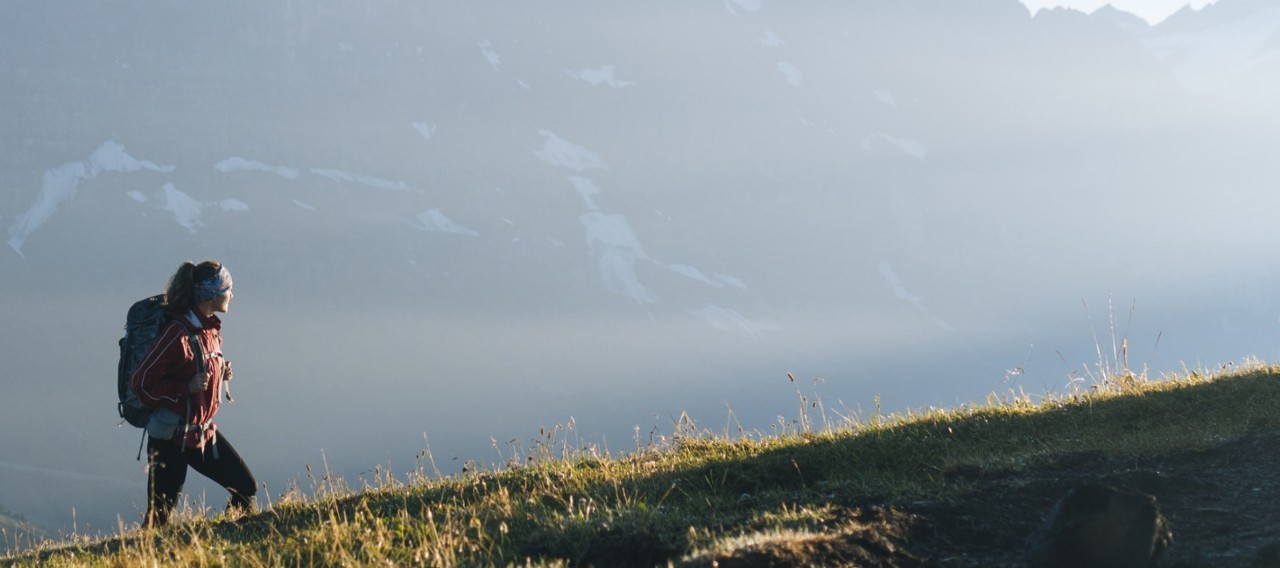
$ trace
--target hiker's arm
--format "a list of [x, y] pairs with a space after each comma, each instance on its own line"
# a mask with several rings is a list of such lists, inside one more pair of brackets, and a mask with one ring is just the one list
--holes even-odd
[[185, 334], [180, 326], [173, 325], [166, 328], [131, 377], [131, 386], [143, 404], [149, 406], [156, 406], [166, 402], [178, 402], [189, 393], [189, 377], [184, 376], [177, 380], [173, 380], [174, 373], [181, 373], [187, 362], [184, 346]]

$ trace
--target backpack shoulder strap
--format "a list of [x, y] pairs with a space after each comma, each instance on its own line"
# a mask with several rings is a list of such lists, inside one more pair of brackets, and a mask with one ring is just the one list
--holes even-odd
[[203, 373], [207, 371], [205, 358], [202, 345], [197, 334], [189, 334], [188, 339], [195, 361], [198, 373]]

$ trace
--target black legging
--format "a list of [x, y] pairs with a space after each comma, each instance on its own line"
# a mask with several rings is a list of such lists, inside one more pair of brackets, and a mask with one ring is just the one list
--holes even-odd
[[145, 526], [161, 526], [167, 523], [186, 479], [188, 466], [227, 489], [231, 493], [227, 512], [246, 511], [251, 510], [256, 490], [256, 481], [243, 460], [225, 436], [219, 430], [214, 447], [206, 446], [203, 450], [189, 447], [184, 449], [177, 443], [148, 437], [148, 486], [149, 508], [144, 520]]

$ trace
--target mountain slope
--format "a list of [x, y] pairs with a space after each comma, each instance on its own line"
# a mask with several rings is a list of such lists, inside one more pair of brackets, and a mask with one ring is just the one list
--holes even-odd
[[[748, 430], [773, 427], [788, 372], [819, 385], [832, 406], [901, 408], [980, 399], [994, 389], [1063, 387], [1088, 374], [1099, 357], [1100, 302], [1135, 300], [1128, 346], [1155, 372], [1267, 352], [1280, 308], [1268, 259], [1280, 242], [1271, 214], [1280, 203], [1273, 157], [1278, 121], [1267, 60], [1210, 49], [1221, 27], [1203, 27], [1207, 35], [1125, 31], [1102, 13], [1042, 12], [1032, 17], [1017, 0], [892, 0], [811, 4], [745, 0], [604, 5], [584, 0], [497, 6], [391, 1], [372, 5], [313, 0], [190, 4], [115, 0], [77, 8], [46, 2], [14, 3], [0, 22], [0, 117], [6, 136], [0, 143], [0, 362], [0, 438], [10, 458], [30, 472], [0, 471], [0, 486], [36, 488], [4, 500], [43, 526], [70, 529], [73, 508], [81, 524], [113, 530], [119, 517], [136, 518], [142, 479], [133, 460], [134, 433], [118, 429], [109, 385], [125, 308], [158, 291], [181, 260], [218, 257], [236, 274], [237, 302], [226, 320], [228, 354], [243, 382], [243, 405], [227, 406], [219, 426], [246, 436], [255, 473], [275, 491], [322, 452], [333, 469], [353, 477], [385, 458], [407, 464], [427, 439], [455, 470], [488, 444], [573, 418], [592, 436], [624, 444], [683, 415], [711, 418], [729, 413]], [[1260, 88], [1209, 96], [1192, 89], [1196, 68], [1239, 71], [1235, 85]], [[360, 409], [358, 426], [326, 418], [342, 408]], [[69, 421], [45, 429], [52, 402]], [[1239, 25], [1271, 25], [1256, 13]]]
[[1280, 446], [1280, 391], [1276, 368], [1263, 366], [1211, 377], [1195, 375], [1148, 383], [1130, 375], [1090, 390], [1037, 404], [1025, 399], [949, 411], [932, 410], [913, 417], [879, 418], [858, 427], [809, 431], [804, 413], [785, 436], [729, 441], [687, 426], [668, 446], [653, 447], [616, 459], [590, 449], [555, 455], [561, 432], [548, 433], [546, 447], [515, 456], [505, 472], [479, 472], [403, 485], [387, 477], [384, 488], [353, 492], [331, 477], [319, 482], [322, 496], [310, 503], [285, 498], [271, 511], [235, 521], [197, 521], [155, 533], [133, 532], [89, 546], [51, 548], [16, 559], [19, 566], [39, 560], [71, 563], [230, 562], [501, 564], [511, 562], [625, 566], [716, 565], [1013, 566], [1024, 562], [1024, 543], [1057, 499], [1081, 484], [1102, 483], [1155, 497], [1175, 536], [1160, 565], [1191, 567], [1246, 566], [1269, 546], [1280, 493], [1269, 485]]
[[46, 532], [20, 516], [16, 516], [11, 512], [0, 506], [0, 537], [0, 554], [8, 554], [19, 550], [33, 547], [45, 541], [47, 537]]

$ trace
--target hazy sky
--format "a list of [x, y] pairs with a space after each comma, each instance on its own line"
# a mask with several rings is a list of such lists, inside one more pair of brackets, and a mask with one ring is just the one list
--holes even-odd
[[[1084, 17], [1031, 20], [1007, 0], [978, 20], [955, 17], [954, 3], [661, 3], [662, 9], [631, 3], [396, 3], [371, 11], [361, 4], [300, 0], [283, 12], [253, 0], [184, 4], [153, 0], [83, 4], [72, 18], [54, 3], [10, 2], [0, 26], [0, 104], [11, 116], [0, 145], [0, 506], [53, 529], [112, 532], [145, 509], [145, 473], [135, 457], [142, 433], [119, 423], [110, 389], [125, 309], [158, 290], [181, 259], [226, 260], [241, 287], [225, 326], [239, 404], [226, 406], [217, 423], [275, 497], [320, 465], [355, 486], [376, 464], [401, 474], [420, 465], [425, 448], [445, 473], [544, 447], [543, 430], [617, 452], [641, 447], [690, 417], [712, 432], [776, 432], [793, 426], [798, 393], [833, 410], [832, 421], [923, 407], [944, 408], [1014, 391], [1033, 396], [1085, 388], [1117, 361], [1152, 376], [1247, 358], [1280, 359], [1280, 244], [1280, 168], [1273, 155], [1280, 142], [1279, 12], [1244, 9], [1179, 29], [1109, 34]], [[1152, 21], [1187, 1], [1113, 0]], [[214, 506], [226, 493], [193, 474], [185, 492]], [[1105, 0], [1068, 0], [1073, 9], [1096, 10]], [[1032, 11], [1063, 2], [1023, 0]]]
[[1117, 8], [1137, 15], [1152, 23], [1156, 23], [1166, 18], [1188, 4], [1197, 9], [1209, 4], [1213, 4], [1216, 0], [1061, 0], [1022, 0], [1033, 12], [1043, 8], [1049, 8], [1061, 6], [1073, 8], [1087, 12], [1091, 12], [1110, 3]]

